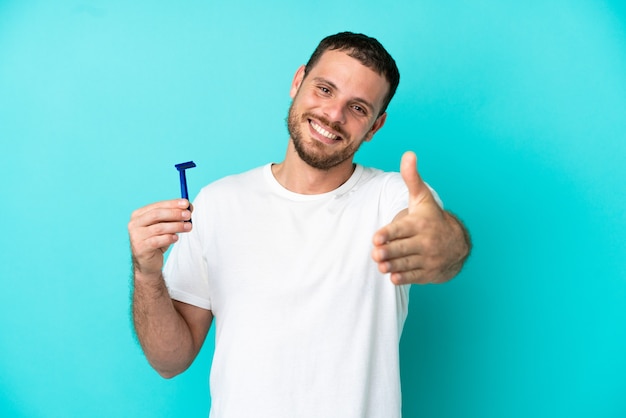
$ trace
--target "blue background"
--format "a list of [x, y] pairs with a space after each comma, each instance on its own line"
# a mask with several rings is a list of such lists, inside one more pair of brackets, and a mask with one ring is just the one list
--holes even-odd
[[163, 380], [148, 366], [132, 334], [129, 314], [130, 262], [126, 225], [132, 209], [179, 194], [175, 164], [193, 159], [199, 166], [188, 173], [191, 195], [213, 179], [283, 158], [287, 137], [285, 123], [291, 78], [323, 36], [345, 29], [378, 37], [396, 59], [403, 77], [384, 129], [357, 154], [358, 162], [397, 171], [402, 152], [412, 148], [419, 156], [421, 173], [470, 228], [476, 248], [462, 275], [448, 284], [412, 288], [410, 313], [401, 344], [404, 417], [626, 417], [626, 7], [622, 1], [458, 1], [410, 0], [385, 2], [320, 0], [301, 3], [286, 1], [20, 1], [0, 0], [0, 179], [2, 248], [0, 252], [0, 415], [4, 417], [123, 417], [206, 416], [209, 407], [208, 380], [213, 334], [190, 371], [172, 380]]

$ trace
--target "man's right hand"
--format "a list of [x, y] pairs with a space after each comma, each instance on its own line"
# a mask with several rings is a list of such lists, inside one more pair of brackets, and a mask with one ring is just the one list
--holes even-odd
[[134, 272], [144, 275], [160, 275], [163, 267], [163, 255], [171, 245], [178, 240], [178, 233], [191, 231], [192, 223], [188, 222], [191, 218], [192, 207], [187, 199], [174, 199], [150, 204], [133, 212], [128, 225]]

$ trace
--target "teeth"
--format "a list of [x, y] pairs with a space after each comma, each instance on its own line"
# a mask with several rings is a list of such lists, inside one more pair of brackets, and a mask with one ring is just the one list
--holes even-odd
[[317, 124], [315, 122], [311, 121], [311, 125], [315, 131], [316, 131], [327, 138], [335, 140], [339, 137], [327, 131]]

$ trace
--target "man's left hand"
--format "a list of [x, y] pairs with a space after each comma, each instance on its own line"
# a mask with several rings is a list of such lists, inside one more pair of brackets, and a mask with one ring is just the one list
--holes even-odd
[[428, 187], [421, 178], [417, 170], [417, 156], [412, 152], [406, 152], [402, 158], [400, 172], [409, 190], [409, 203], [408, 208], [399, 213], [390, 224], [377, 231], [373, 238], [374, 247], [372, 257], [382, 273], [390, 273], [391, 280], [395, 285], [410, 284], [442, 283], [449, 280], [459, 272], [469, 252], [470, 245], [468, 236], [462, 224], [453, 215], [441, 209]]

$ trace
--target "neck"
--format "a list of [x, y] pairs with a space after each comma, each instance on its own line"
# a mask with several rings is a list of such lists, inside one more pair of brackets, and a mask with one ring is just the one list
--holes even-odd
[[311, 166], [301, 160], [294, 148], [290, 140], [284, 162], [272, 165], [272, 172], [277, 181], [285, 188], [295, 193], [304, 194], [320, 194], [329, 192], [338, 188], [350, 178], [354, 171], [355, 167], [351, 159], [327, 170], [318, 169]]

